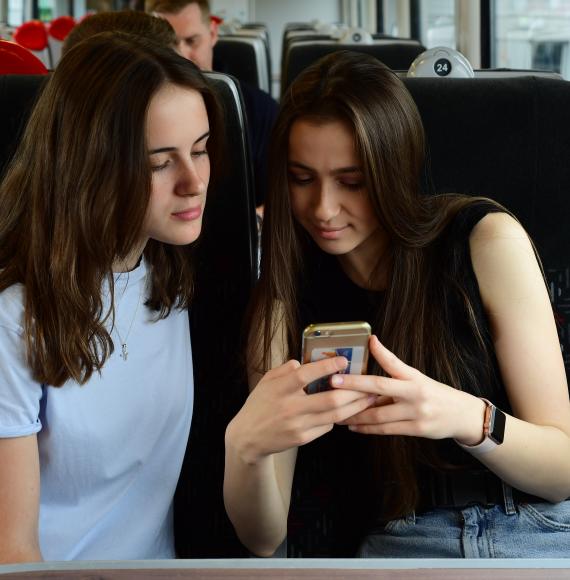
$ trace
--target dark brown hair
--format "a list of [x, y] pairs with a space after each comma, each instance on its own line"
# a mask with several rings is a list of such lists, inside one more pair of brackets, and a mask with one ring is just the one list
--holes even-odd
[[89, 15], [75, 26], [65, 40], [62, 49], [62, 55], [83, 40], [101, 32], [110, 32], [115, 31], [127, 33], [150, 39], [164, 46], [175, 48], [176, 44], [176, 35], [172, 27], [165, 19], [159, 18], [143, 12], [131, 11], [118, 11], [114, 12], [105, 12]]
[[191, 4], [197, 4], [201, 12], [203, 21], [208, 24], [210, 20], [210, 6], [208, 0], [145, 0], [145, 8], [146, 12], [159, 14], [163, 13], [170, 14], [176, 14]]
[[[389, 249], [381, 262], [389, 264], [388, 285], [382, 310], [373, 324], [373, 330], [384, 344], [404, 361], [435, 379], [460, 389], [470, 372], [464, 354], [453, 337], [446, 316], [434, 301], [442, 281], [434, 277], [431, 260], [431, 249], [453, 217], [463, 208], [482, 199], [458, 195], [427, 196], [422, 194], [420, 183], [424, 161], [425, 137], [420, 115], [411, 96], [396, 74], [371, 56], [343, 51], [329, 55], [304, 71], [285, 93], [274, 130], [270, 158], [271, 185], [266, 202], [262, 243], [261, 274], [250, 312], [252, 323], [248, 353], [250, 364], [260, 372], [268, 369], [270, 362], [270, 346], [278, 321], [284, 325], [289, 358], [299, 357], [301, 331], [298, 310], [298, 281], [302, 276], [308, 250], [319, 251], [304, 230], [293, 218], [288, 190], [287, 161], [290, 129], [297, 120], [302, 119], [317, 123], [340, 120], [353, 130], [357, 152], [362, 164], [366, 189], [377, 218], [389, 239]], [[430, 443], [416, 438], [379, 438], [382, 474], [400, 483], [385, 510], [401, 516], [413, 509], [419, 496], [413, 464], [421, 451], [417, 445], [429, 447]], [[469, 322], [483, 351], [484, 345], [476, 318], [473, 314]], [[462, 288], [455, 288], [461, 294], [466, 312], [474, 313], [467, 294]], [[373, 280], [380, 263], [374, 265]]]
[[[206, 80], [193, 64], [169, 49], [142, 38], [120, 33], [103, 33], [79, 43], [66, 53], [43, 91], [31, 115], [25, 132], [0, 188], [0, 291], [16, 283], [23, 283], [25, 314], [24, 325], [28, 359], [35, 380], [58, 387], [70, 378], [82, 383], [89, 379], [93, 371], [99, 371], [113, 349], [113, 343], [105, 324], [106, 318], [114, 316], [113, 307], [105, 313], [101, 295], [104, 280], [113, 288], [112, 266], [115, 260], [128, 256], [140, 239], [151, 190], [151, 171], [145, 135], [147, 109], [152, 98], [166, 83], [188, 88], [201, 93], [208, 113], [211, 135], [208, 147], [212, 160], [212, 177], [217, 171], [220, 118], [217, 98]], [[173, 246], [150, 240], [143, 252], [152, 275], [147, 304], [161, 318], [167, 316], [171, 309], [187, 307], [192, 295], [192, 248]]]

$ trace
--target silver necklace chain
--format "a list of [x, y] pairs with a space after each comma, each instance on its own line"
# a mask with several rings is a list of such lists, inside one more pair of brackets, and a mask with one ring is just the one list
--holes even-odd
[[128, 346], [127, 342], [137, 315], [139, 307], [141, 301], [142, 291], [144, 284], [141, 284], [141, 288], [139, 292], [137, 303], [135, 310], [128, 329], [124, 339], [121, 336], [118, 326], [115, 321], [114, 325], [114, 329], [119, 339], [121, 346], [121, 352], [120, 357], [125, 361], [127, 361], [128, 355]]

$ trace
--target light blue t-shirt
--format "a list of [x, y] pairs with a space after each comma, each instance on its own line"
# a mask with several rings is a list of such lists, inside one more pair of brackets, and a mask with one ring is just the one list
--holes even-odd
[[[95, 559], [150, 559], [174, 557], [172, 501], [186, 447], [193, 409], [193, 376], [190, 338], [187, 311], [173, 310], [166, 319], [154, 322], [154, 314], [145, 307], [148, 274], [144, 261], [133, 272], [115, 275], [116, 330], [110, 332], [116, 348], [99, 375], [95, 374], [83, 387], [70, 380], [59, 389], [39, 384], [32, 379], [24, 358], [22, 286], [16, 285], [0, 293], [0, 437], [17, 437], [38, 433], [41, 479], [39, 535], [42, 554], [46, 560]], [[127, 360], [121, 357], [121, 342], [118, 335], [128, 344]]]

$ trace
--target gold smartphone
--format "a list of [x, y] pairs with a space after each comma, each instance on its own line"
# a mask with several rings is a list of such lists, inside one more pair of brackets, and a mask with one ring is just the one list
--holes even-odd
[[[303, 364], [337, 356], [345, 356], [348, 360], [348, 365], [342, 374], [365, 374], [367, 370], [368, 358], [368, 342], [371, 332], [371, 327], [367, 322], [359, 321], [348, 322], [326, 323], [312, 324], [306, 327], [302, 336], [302, 360]], [[331, 389], [328, 375], [311, 383], [304, 388], [308, 395]]]

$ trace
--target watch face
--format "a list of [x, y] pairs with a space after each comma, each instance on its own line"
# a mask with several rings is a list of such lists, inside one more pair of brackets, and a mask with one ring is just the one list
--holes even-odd
[[504, 413], [498, 409], [494, 408], [492, 423], [489, 433], [489, 437], [497, 444], [502, 444], [504, 439], [504, 434], [506, 419], [506, 417]]

